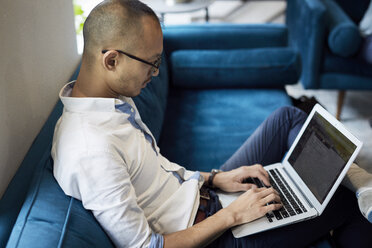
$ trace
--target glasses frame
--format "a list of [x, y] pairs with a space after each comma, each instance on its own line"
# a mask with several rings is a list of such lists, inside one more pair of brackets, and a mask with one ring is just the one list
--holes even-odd
[[[132, 59], [136, 60], [151, 66], [153, 67], [152, 69], [152, 73], [154, 73], [159, 69], [161, 62], [161, 57], [159, 57], [155, 63], [152, 63], [138, 57], [128, 53], [121, 50], [112, 49], [115, 51], [125, 55]], [[106, 49], [104, 50], [102, 50], [102, 54], [104, 54], [110, 50]]]

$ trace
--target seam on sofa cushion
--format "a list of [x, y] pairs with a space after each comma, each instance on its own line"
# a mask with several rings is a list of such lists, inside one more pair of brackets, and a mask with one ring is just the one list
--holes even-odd
[[277, 68], [281, 68], [286, 67], [289, 65], [293, 64], [293, 61], [288, 61], [290, 62], [286, 62], [286, 64], [278, 64], [264, 65], [260, 65], [254, 66], [256, 65], [248, 66], [241, 65], [225, 66], [219, 66], [221, 67], [210, 65], [200, 65], [180, 66], [175, 66], [174, 70], [193, 69], [197, 69], [212, 70], [229, 69], [227, 70], [236, 69], [240, 69], [238, 70], [245, 69], [260, 69]]
[[[222, 64], [220, 63], [214, 64], [209, 60], [205, 58], [201, 60], [199, 58], [196, 60], [189, 57], [187, 61], [182, 61], [182, 58], [186, 56], [180, 51], [178, 51], [177, 54], [172, 56], [171, 65], [173, 68], [173, 70], [182, 69], [188, 69], [193, 68], [209, 70], [208, 69], [214, 70], [212, 69], [243, 69], [280, 68], [286, 67], [294, 64], [297, 58], [297, 54], [292, 52], [286, 60], [281, 59], [280, 61], [271, 61], [269, 62], [265, 61], [261, 61], [257, 63], [253, 63], [248, 65], [244, 64], [240, 61], [231, 63], [232, 62]], [[185, 53], [190, 53], [195, 52], [203, 54], [204, 50], [192, 50]], [[240, 50], [245, 51], [260, 50], [258, 49], [233, 49], [236, 51]], [[215, 52], [223, 54], [223, 52], [228, 50], [222, 50], [220, 51], [216, 50], [210, 50], [209, 52]], [[216, 57], [222, 57], [220, 55]], [[215, 57], [212, 56], [210, 59]]]
[[74, 198], [70, 197], [70, 201], [67, 213], [66, 214], [65, 220], [62, 230], [59, 242], [58, 241], [58, 246], [57, 246], [58, 248], [62, 247], [64, 239], [65, 239], [66, 232], [68, 223], [69, 223], [71, 210]]
[[[41, 182], [40, 178], [41, 179], [45, 172], [47, 163], [46, 162], [49, 157], [50, 153], [50, 149], [47, 149], [47, 150], [42, 157], [41, 161], [44, 163], [42, 167], [41, 172], [38, 176], [37, 179], [37, 185], [33, 193], [31, 202], [24, 219], [23, 222], [21, 229], [20, 227], [20, 232], [17, 239], [16, 243], [16, 247], [18, 247], [19, 243], [21, 238], [26, 224], [29, 217], [30, 212], [33, 207], [37, 195], [38, 195], [40, 187]], [[51, 147], [51, 143], [50, 143], [48, 147]]]

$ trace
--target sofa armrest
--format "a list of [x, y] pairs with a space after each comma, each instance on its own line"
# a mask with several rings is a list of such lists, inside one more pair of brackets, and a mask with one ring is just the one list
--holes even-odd
[[326, 14], [326, 28], [328, 36], [328, 45], [331, 51], [338, 56], [347, 57], [354, 55], [359, 49], [362, 39], [358, 28], [355, 23], [351, 20], [339, 5], [335, 1], [331, 0], [324, 0], [323, 2], [327, 9]]
[[284, 25], [270, 24], [219, 24], [192, 24], [190, 25], [184, 25], [166, 26], [163, 28], [164, 38], [164, 48], [167, 56], [170, 56], [171, 53], [176, 50], [195, 49], [199, 50], [206, 49], [210, 50], [229, 49], [255, 48], [272, 47], [280, 47], [287, 46], [287, 29]]
[[319, 88], [319, 72], [322, 61], [325, 37], [325, 18], [326, 8], [320, 0], [288, 0], [287, 4], [286, 23], [289, 30], [289, 44], [298, 50], [301, 56], [302, 64], [302, 70], [303, 72], [301, 78], [303, 84], [305, 88]]

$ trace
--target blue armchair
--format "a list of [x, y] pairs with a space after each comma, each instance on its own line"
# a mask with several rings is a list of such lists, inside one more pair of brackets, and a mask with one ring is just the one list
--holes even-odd
[[343, 101], [345, 94], [345, 90], [372, 90], [372, 66], [358, 57], [358, 52], [361, 48], [362, 38], [358, 29], [358, 25], [369, 5], [370, 0], [347, 1], [348, 0], [288, 0], [286, 17], [286, 21], [289, 32], [289, 42], [291, 46], [298, 50], [301, 55], [302, 63], [302, 70], [301, 81], [305, 89], [335, 89], [339, 90], [336, 117], [340, 117]]

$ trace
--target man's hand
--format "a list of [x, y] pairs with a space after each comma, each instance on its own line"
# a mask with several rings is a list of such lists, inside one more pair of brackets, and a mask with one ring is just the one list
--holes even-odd
[[[230, 211], [234, 217], [234, 225], [237, 225], [245, 223], [250, 222], [263, 216], [267, 213], [271, 211], [280, 209], [282, 206], [280, 198], [278, 192], [271, 188], [252, 188], [246, 192], [241, 195], [225, 209]], [[275, 203], [267, 204], [271, 202]]]
[[[164, 248], [175, 247], [204, 247], [215, 239], [228, 229], [234, 226], [252, 221], [265, 215], [267, 212], [280, 209], [282, 206], [280, 203], [279, 194], [272, 188], [253, 188], [242, 194], [226, 208], [221, 209], [215, 214], [211, 216], [191, 227], [181, 231], [164, 235]], [[267, 203], [271, 202], [275, 201], [276, 203], [268, 205]]]
[[222, 190], [227, 192], [231, 192], [246, 191], [252, 188], [256, 188], [256, 185], [247, 183], [243, 183], [244, 180], [250, 177], [257, 178], [261, 180], [266, 186], [270, 186], [269, 177], [268, 173], [261, 165], [257, 164], [250, 166], [242, 166], [236, 169], [229, 171], [225, 172], [221, 172], [216, 175], [213, 180], [213, 185], [218, 188]]

